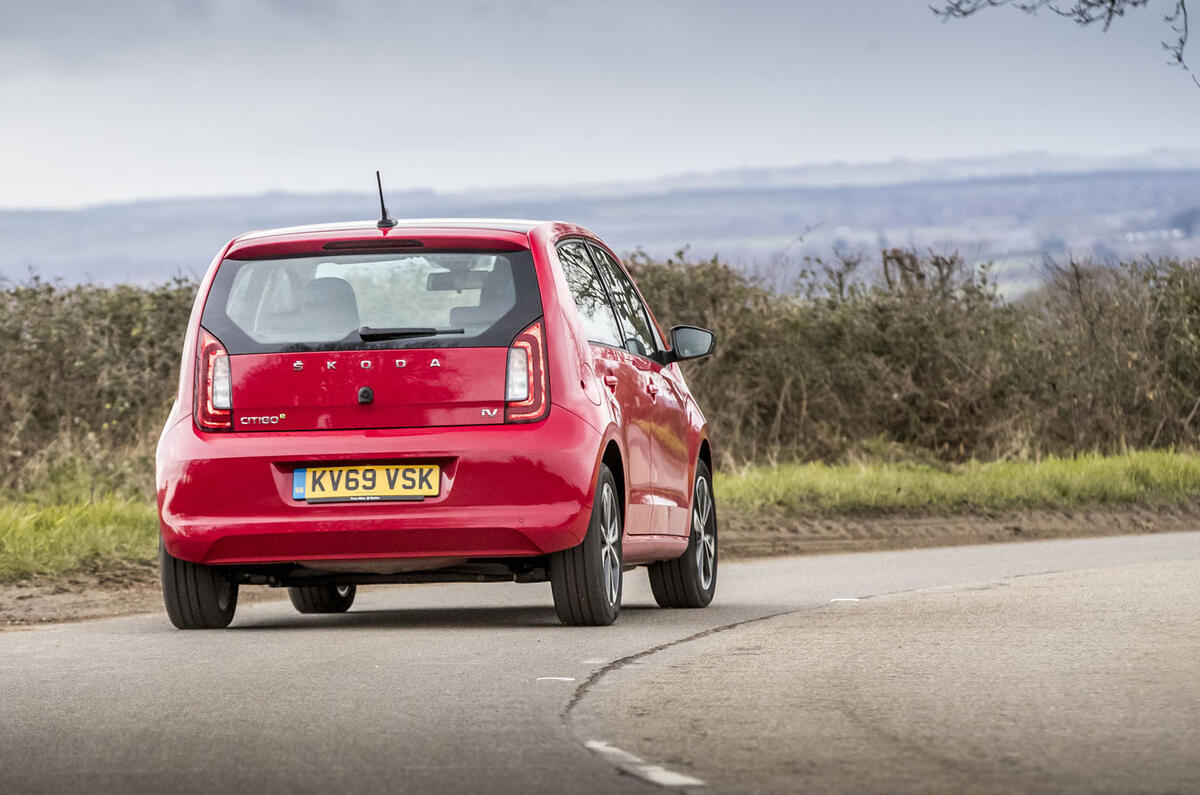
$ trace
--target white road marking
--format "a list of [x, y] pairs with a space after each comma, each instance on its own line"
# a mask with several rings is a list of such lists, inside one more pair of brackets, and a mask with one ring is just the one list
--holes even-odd
[[705, 786], [705, 781], [667, 769], [661, 766], [647, 763], [639, 757], [603, 741], [592, 740], [585, 743], [585, 747], [602, 756], [626, 772], [663, 787], [694, 787]]
[[858, 598], [834, 598], [830, 600], [831, 603], [836, 602], [857, 602], [861, 600]]
[[687, 787], [704, 786], [704, 781], [655, 765], [646, 765], [641, 768], [641, 775], [652, 782], [665, 787]]
[[590, 659], [582, 660], [582, 664], [603, 664], [609, 661], [605, 659], [595, 658]]
[[629, 765], [641, 765], [645, 762], [640, 758], [628, 752], [614, 746], [606, 742], [593, 740], [585, 743], [585, 747], [608, 758], [615, 763]]
[[565, 677], [547, 676], [542, 677], [538, 677], [536, 681], [576, 681], [575, 677]]

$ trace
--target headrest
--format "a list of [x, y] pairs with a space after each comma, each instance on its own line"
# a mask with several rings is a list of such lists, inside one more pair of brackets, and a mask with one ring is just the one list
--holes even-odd
[[323, 337], [340, 338], [359, 328], [360, 324], [356, 297], [352, 286], [344, 279], [333, 277], [321, 277], [312, 280], [305, 285], [303, 302], [305, 316], [311, 330]]
[[497, 260], [492, 271], [487, 274], [480, 289], [480, 302], [478, 306], [455, 307], [450, 310], [449, 317], [450, 325], [454, 327], [465, 327], [491, 325], [516, 305], [515, 287], [510, 266], [506, 260]]

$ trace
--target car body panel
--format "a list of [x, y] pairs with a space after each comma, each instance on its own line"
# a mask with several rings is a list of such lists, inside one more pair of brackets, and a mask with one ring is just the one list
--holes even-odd
[[[232, 356], [233, 402], [237, 408], [237, 430], [303, 430], [503, 424], [504, 418], [504, 376], [508, 348], [431, 348], [417, 349], [306, 352], [291, 354], [249, 354]], [[371, 390], [369, 402], [359, 398], [363, 388]]]
[[634, 534], [654, 533], [653, 521], [655, 502], [652, 454], [648, 413], [649, 396], [647, 390], [648, 376], [643, 369], [635, 365], [632, 356], [623, 350], [589, 343], [594, 369], [605, 386], [604, 394], [615, 425], [623, 431], [624, 445], [624, 464], [627, 493], [626, 510], [626, 532]]
[[[514, 426], [206, 434], [184, 420], [167, 429], [159, 445], [157, 469], [161, 523], [167, 551], [178, 558], [205, 563], [268, 562], [296, 560], [423, 556], [498, 556], [543, 554], [576, 545], [585, 533], [591, 507], [592, 479], [599, 463], [594, 456], [580, 457], [579, 451], [599, 444], [599, 433], [579, 417], [566, 409], [552, 412], [544, 423]], [[299, 466], [350, 464], [429, 463], [441, 467], [440, 496], [416, 502], [309, 503], [292, 499], [292, 471]]]

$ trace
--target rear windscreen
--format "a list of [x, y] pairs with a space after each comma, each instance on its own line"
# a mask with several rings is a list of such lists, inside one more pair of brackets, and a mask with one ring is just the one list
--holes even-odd
[[[507, 347], [516, 335], [543, 313], [530, 251], [495, 253], [420, 253], [316, 256], [254, 261], [225, 260], [221, 263], [203, 310], [202, 325], [222, 342], [230, 354], [433, 347]], [[382, 339], [373, 338], [390, 330], [413, 334]]]

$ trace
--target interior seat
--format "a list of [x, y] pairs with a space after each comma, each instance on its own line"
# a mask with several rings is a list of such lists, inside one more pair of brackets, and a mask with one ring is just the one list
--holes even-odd
[[305, 329], [322, 338], [331, 339], [341, 339], [360, 327], [359, 315], [356, 297], [352, 286], [344, 279], [333, 277], [320, 277], [312, 280], [305, 285], [303, 300], [303, 314], [307, 325]]
[[457, 307], [450, 309], [449, 322], [452, 327], [466, 327], [491, 326], [516, 305], [515, 286], [510, 263], [503, 259], [497, 259], [492, 270], [485, 278], [480, 291], [480, 301], [478, 306]]

